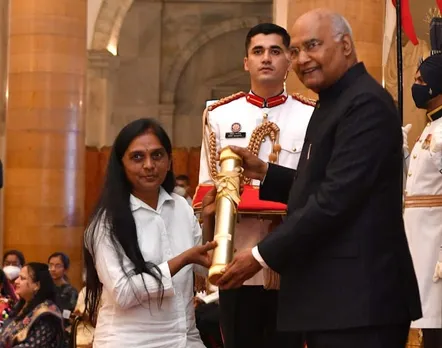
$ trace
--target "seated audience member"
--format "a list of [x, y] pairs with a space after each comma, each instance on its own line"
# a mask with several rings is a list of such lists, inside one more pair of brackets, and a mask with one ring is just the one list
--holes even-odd
[[190, 205], [192, 205], [192, 199], [190, 196], [190, 180], [188, 176], [186, 175], [178, 175], [176, 178], [175, 188], [174, 189], [174, 193], [175, 193], [185, 198]]
[[62, 348], [64, 343], [63, 325], [61, 312], [55, 303], [56, 297], [56, 293], [55, 286], [51, 278], [47, 264], [33, 262], [25, 265], [20, 271], [20, 275], [16, 281], [16, 291], [20, 298], [0, 332], [0, 347], [7, 347], [22, 348], [26, 347], [35, 348]]
[[70, 259], [65, 253], [59, 252], [54, 252], [48, 259], [48, 264], [50, 273], [56, 287], [56, 291], [57, 295], [56, 299], [56, 303], [62, 312], [64, 320], [64, 325], [66, 330], [65, 335], [65, 346], [68, 346], [70, 334], [70, 321], [71, 313], [73, 312], [77, 302], [78, 295], [78, 291], [69, 283], [67, 274], [70, 264]]
[[88, 317], [87, 313], [85, 311], [85, 299], [86, 289], [84, 286], [79, 293], [77, 304], [74, 310], [74, 315], [80, 317], [81, 317], [81, 321], [78, 325], [75, 334], [74, 332], [77, 347], [92, 347], [94, 334], [94, 328]]
[[50, 273], [56, 287], [57, 295], [57, 303], [59, 307], [62, 311], [68, 311], [67, 317], [73, 311], [76, 305], [78, 296], [78, 291], [69, 283], [67, 273], [69, 269], [70, 265], [70, 261], [69, 257], [65, 254], [61, 252], [54, 252], [48, 259], [48, 264]]
[[0, 327], [2, 327], [4, 320], [8, 319], [9, 316], [12, 309], [18, 300], [17, 296], [13, 287], [9, 280], [6, 276], [4, 272], [0, 268]]
[[3, 270], [8, 278], [12, 283], [14, 287], [15, 285], [14, 281], [17, 279], [21, 269], [25, 263], [25, 259], [23, 253], [17, 250], [10, 250], [4, 253], [3, 260]]

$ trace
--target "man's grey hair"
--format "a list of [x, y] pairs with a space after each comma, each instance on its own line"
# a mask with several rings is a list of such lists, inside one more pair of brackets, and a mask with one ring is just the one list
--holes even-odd
[[353, 36], [352, 29], [349, 23], [346, 18], [341, 15], [337, 13], [333, 13], [331, 16], [332, 27], [333, 33], [335, 37], [335, 40], [338, 41], [342, 38], [343, 35], [349, 35], [353, 42]]

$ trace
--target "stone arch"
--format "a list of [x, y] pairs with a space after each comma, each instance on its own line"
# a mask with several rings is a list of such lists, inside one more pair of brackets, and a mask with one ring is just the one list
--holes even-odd
[[169, 74], [167, 80], [165, 87], [162, 92], [161, 101], [164, 104], [173, 104], [174, 102], [176, 86], [182, 73], [188, 62], [197, 51], [207, 43], [218, 36], [241, 29], [250, 28], [258, 24], [269, 20], [270, 19], [254, 16], [256, 17], [243, 17], [224, 21], [217, 25], [212, 27], [210, 30], [203, 32], [192, 40], [191, 44], [182, 51], [175, 61]]
[[103, 0], [98, 14], [94, 29], [92, 40], [91, 49], [96, 50], [109, 50], [111, 53], [116, 54], [116, 50], [118, 46], [119, 34], [126, 15], [135, 0]]

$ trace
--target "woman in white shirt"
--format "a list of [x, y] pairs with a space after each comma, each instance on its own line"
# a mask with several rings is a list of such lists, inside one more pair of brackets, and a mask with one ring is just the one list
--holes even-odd
[[[172, 167], [172, 149], [170, 140], [163, 128], [151, 119], [139, 119], [125, 126], [115, 140], [110, 156], [104, 186], [98, 203], [85, 233], [85, 259], [87, 271], [86, 290], [86, 311], [96, 324], [94, 348], [204, 348], [195, 324], [193, 299], [193, 265], [210, 266], [208, 251], [217, 246], [214, 241], [201, 246], [202, 231], [192, 209], [183, 197], [173, 193], [175, 182]], [[203, 215], [204, 223], [208, 226], [213, 226], [213, 196]]]

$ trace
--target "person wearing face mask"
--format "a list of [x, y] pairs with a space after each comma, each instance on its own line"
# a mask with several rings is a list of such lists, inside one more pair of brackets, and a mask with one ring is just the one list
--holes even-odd
[[442, 199], [442, 57], [440, 44], [442, 28], [442, 19], [433, 19], [430, 31], [432, 39], [432, 55], [421, 63], [416, 73], [412, 93], [416, 106], [427, 111], [428, 123], [411, 152], [409, 162], [405, 193], [405, 205], [404, 218], [407, 236], [418, 280], [423, 312], [423, 318], [412, 323], [412, 327], [422, 329], [425, 348], [442, 348]]
[[189, 205], [192, 205], [192, 199], [189, 194], [190, 186], [190, 181], [188, 176], [183, 174], [176, 176], [176, 182], [174, 190], [174, 194], [175, 193], [185, 198]]
[[3, 270], [7, 277], [15, 287], [15, 281], [19, 275], [21, 269], [25, 263], [25, 259], [23, 253], [18, 250], [9, 250], [4, 253], [3, 260]]

